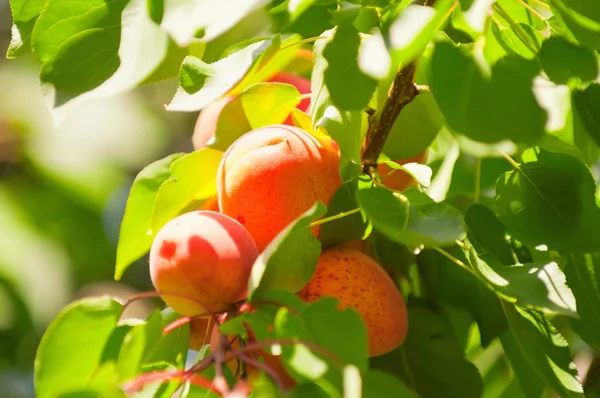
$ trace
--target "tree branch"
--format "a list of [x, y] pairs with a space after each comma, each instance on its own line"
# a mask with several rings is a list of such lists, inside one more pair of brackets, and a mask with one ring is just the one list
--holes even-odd
[[362, 156], [363, 168], [363, 172], [371, 175], [377, 166], [377, 160], [382, 150], [393, 125], [403, 108], [415, 98], [419, 92], [414, 82], [414, 79], [417, 67], [417, 61], [412, 61], [400, 69], [396, 75], [387, 99], [382, 107], [381, 111], [369, 118], [369, 126], [366, 135], [366, 146]]

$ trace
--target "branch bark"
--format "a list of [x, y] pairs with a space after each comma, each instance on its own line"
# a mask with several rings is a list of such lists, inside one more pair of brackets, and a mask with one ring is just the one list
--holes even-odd
[[412, 61], [401, 68], [396, 75], [388, 96], [380, 112], [374, 115], [369, 118], [369, 126], [366, 135], [366, 146], [362, 156], [363, 172], [372, 175], [377, 166], [377, 160], [382, 150], [393, 125], [403, 108], [415, 99], [418, 94], [418, 89], [414, 82], [414, 79], [417, 67], [417, 61]]

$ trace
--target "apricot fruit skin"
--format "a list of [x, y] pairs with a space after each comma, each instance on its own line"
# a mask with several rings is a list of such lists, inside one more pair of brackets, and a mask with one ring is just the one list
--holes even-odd
[[[284, 125], [275, 125], [256, 129], [247, 133], [232, 144], [223, 156], [217, 175], [217, 187], [220, 211], [239, 221], [248, 231], [261, 252], [285, 227], [320, 200], [327, 206], [336, 191], [342, 184], [339, 172], [339, 150], [335, 141], [323, 143], [302, 129]], [[320, 231], [320, 226], [316, 226], [311, 230], [316, 237]]]
[[[227, 96], [216, 100], [201, 110], [196, 121], [192, 138], [193, 147], [197, 150], [202, 148], [212, 139], [216, 132], [220, 115], [224, 107], [236, 97], [232, 96]], [[278, 72], [267, 81], [291, 84], [296, 87], [300, 94], [307, 94], [311, 92], [311, 82], [306, 78], [289, 73], [283, 72]], [[310, 98], [305, 98], [295, 107], [306, 112], [310, 105]], [[290, 114], [283, 123], [293, 127], [293, 121]]]
[[[258, 251], [251, 237], [241, 224], [232, 218], [214, 211], [198, 210], [181, 215], [168, 222], [156, 235], [150, 251], [150, 275], [154, 286], [164, 300], [173, 310], [185, 316], [192, 316], [206, 313], [207, 309], [214, 312], [226, 310], [234, 303], [247, 298], [247, 286], [252, 267], [258, 255]], [[179, 296], [165, 293], [175, 293]]]
[[[393, 190], [402, 191], [412, 186], [416, 186], [417, 184], [416, 180], [409, 174], [402, 170], [395, 170], [386, 164], [384, 163], [379, 163], [377, 170], [382, 178], [382, 181], [385, 186]], [[403, 165], [409, 163], [424, 163], [427, 157], [427, 151], [425, 151], [413, 157], [394, 161], [397, 163]], [[393, 171], [393, 173], [389, 174], [389, 173]]]
[[365, 254], [356, 250], [348, 248], [332, 248], [323, 251], [319, 259], [317, 267], [311, 280], [297, 295], [304, 301], [309, 302], [316, 301], [322, 297], [331, 297], [340, 300], [340, 309], [351, 307], [355, 309], [364, 321], [368, 335], [369, 353], [371, 357], [385, 354], [399, 347], [405, 340], [408, 329], [407, 311], [403, 297], [390, 277], [379, 264]]
[[190, 323], [190, 339], [189, 348], [196, 351], [200, 351], [204, 345], [209, 343], [211, 339], [207, 336], [209, 329], [209, 323], [212, 324], [211, 318], [199, 318], [193, 319]]

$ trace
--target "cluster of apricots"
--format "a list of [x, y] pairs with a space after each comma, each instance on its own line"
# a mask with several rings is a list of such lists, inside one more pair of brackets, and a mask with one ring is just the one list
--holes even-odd
[[[247, 297], [247, 286], [253, 265], [258, 256], [281, 231], [318, 201], [328, 205], [333, 195], [342, 184], [339, 173], [340, 152], [337, 143], [329, 138], [316, 137], [299, 128], [288, 118], [284, 123], [259, 128], [246, 133], [234, 142], [223, 155], [217, 176], [217, 196], [204, 203], [200, 209], [183, 214], [170, 221], [157, 234], [150, 250], [150, 270], [152, 282], [158, 292], [169, 292], [177, 294], [160, 294], [164, 301], [174, 310], [182, 315], [191, 317], [203, 314], [225, 312]], [[338, 299], [341, 308], [352, 307], [363, 318], [367, 331], [370, 356], [377, 356], [390, 352], [402, 344], [407, 334], [407, 315], [404, 300], [394, 282], [381, 266], [360, 245], [350, 244], [323, 248], [313, 278], [297, 295], [307, 303], [325, 296]], [[198, 116], [193, 139], [195, 149], [201, 149], [214, 136], [221, 110], [233, 98], [225, 97], [204, 108]], [[190, 348], [198, 350], [209, 341], [213, 347], [219, 335], [218, 328], [205, 318], [194, 318], [191, 324]], [[396, 190], [402, 190], [415, 183], [411, 176], [399, 170], [394, 171], [383, 163], [379, 169], [385, 185]], [[268, 81], [293, 84], [300, 93], [310, 93], [310, 81], [300, 76], [279, 72]], [[262, 358], [268, 366], [282, 370], [282, 364], [275, 358], [261, 351], [254, 356]], [[303, 100], [297, 107], [305, 112], [310, 106], [310, 100]], [[415, 158], [402, 160], [398, 163], [422, 162], [424, 154]], [[318, 238], [321, 227], [316, 226], [310, 231]], [[294, 384], [289, 377], [285, 384]]]

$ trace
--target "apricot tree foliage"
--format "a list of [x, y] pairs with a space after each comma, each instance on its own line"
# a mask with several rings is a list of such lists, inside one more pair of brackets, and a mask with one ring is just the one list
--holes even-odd
[[[195, 321], [167, 309], [154, 311], [145, 321], [120, 321], [125, 305], [109, 297], [80, 300], [66, 307], [49, 326], [38, 350], [34, 374], [38, 397], [207, 396], [379, 397], [563, 397], [600, 395], [598, 363], [576, 367], [574, 361], [600, 349], [600, 215], [596, 191], [600, 136], [600, 91], [598, 65], [600, 42], [600, 3], [595, 1], [555, 0], [9, 0], [14, 23], [8, 59], [32, 54], [40, 63], [40, 82], [57, 123], [78, 102], [113, 96], [175, 78], [179, 83], [164, 111], [196, 113], [229, 96], [217, 118], [214, 136], [190, 153], [174, 153], [143, 168], [133, 183], [121, 227], [115, 274], [118, 281], [131, 263], [147, 254], [158, 231], [177, 216], [206, 205], [217, 195], [217, 172], [225, 151], [240, 137], [253, 129], [288, 122], [317, 137], [333, 139], [339, 147], [339, 175], [342, 183], [328, 203], [317, 202], [284, 228], [257, 258], [248, 285], [248, 297], [223, 314], [210, 314], [217, 327], [215, 345], [205, 338], [199, 350], [190, 350], [190, 327]], [[304, 302], [296, 294], [312, 278], [321, 252], [329, 247], [355, 241], [386, 270], [406, 301], [409, 333], [401, 346], [384, 355], [369, 357], [366, 325], [353, 307], [341, 310], [333, 297]], [[310, 79], [311, 94], [303, 94], [293, 85], [269, 80], [281, 71]], [[406, 173], [412, 183], [395, 189], [384, 181], [389, 173]], [[405, 161], [427, 152], [427, 165]], [[305, 112], [297, 106], [309, 97], [311, 106]], [[248, 354], [263, 349], [262, 359]], [[309, 231], [319, 225], [318, 239]], [[237, 368], [225, 366], [240, 358]]]

